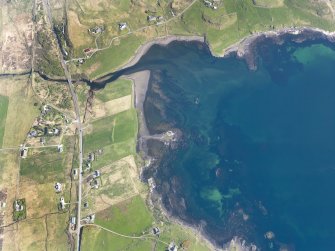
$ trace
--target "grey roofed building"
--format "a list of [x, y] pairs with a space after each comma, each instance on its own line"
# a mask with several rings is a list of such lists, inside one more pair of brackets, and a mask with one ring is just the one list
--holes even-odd
[[62, 185], [58, 182], [57, 182], [54, 187], [56, 191], [57, 192], [61, 192], [62, 190]]
[[95, 26], [97, 27], [93, 27], [88, 30], [93, 34], [98, 34], [103, 32], [104, 31], [104, 27], [102, 26]]
[[121, 31], [127, 28], [127, 23], [123, 22], [121, 23], [119, 23], [119, 28]]
[[95, 170], [93, 175], [93, 179], [94, 178], [100, 177], [101, 174], [99, 170]]
[[20, 150], [20, 154], [21, 158], [26, 158], [28, 153], [28, 148], [23, 148]]
[[147, 17], [147, 21], [150, 22], [156, 21], [156, 16], [152, 16], [150, 15], [148, 16]]
[[63, 145], [61, 144], [57, 146], [58, 152], [61, 152], [59, 153], [63, 152]]
[[75, 225], [76, 223], [76, 217], [74, 216], [72, 216], [70, 220], [71, 224]]
[[95, 160], [95, 154], [93, 153], [89, 153], [88, 158], [88, 160], [92, 162], [93, 161]]
[[177, 245], [173, 242], [171, 242], [168, 247], [168, 251], [177, 251], [178, 249]]

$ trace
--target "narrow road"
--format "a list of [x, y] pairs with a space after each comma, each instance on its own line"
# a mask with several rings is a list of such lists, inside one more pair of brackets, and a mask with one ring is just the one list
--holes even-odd
[[53, 35], [56, 42], [60, 62], [63, 68], [65, 76], [67, 80], [69, 88], [72, 98], [74, 106], [76, 116], [79, 141], [78, 147], [79, 149], [79, 174], [77, 194], [78, 198], [77, 211], [77, 223], [76, 234], [77, 232], [76, 241], [76, 249], [79, 251], [80, 249], [80, 231], [81, 227], [80, 223], [81, 215], [82, 188], [82, 175], [83, 153], [83, 132], [81, 120], [80, 115], [80, 111], [78, 103], [78, 99], [73, 86], [72, 79], [70, 72], [69, 72], [62, 54], [61, 49], [57, 41], [57, 37], [54, 31], [53, 26], [53, 22], [50, 5], [49, 0], [42, 0], [44, 12], [47, 17], [50, 27], [53, 32]]
[[[59, 146], [60, 145], [44, 145], [40, 146], [26, 146], [23, 148], [32, 149], [47, 148], [55, 148]], [[0, 148], [0, 151], [7, 151], [14, 150], [18, 150], [22, 148], [21, 146], [16, 146], [18, 147], [10, 147]]]

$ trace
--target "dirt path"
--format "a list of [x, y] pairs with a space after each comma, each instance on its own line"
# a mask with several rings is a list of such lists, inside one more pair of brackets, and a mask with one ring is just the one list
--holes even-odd
[[85, 226], [91, 226], [99, 228], [103, 230], [111, 233], [118, 236], [126, 238], [135, 239], [141, 239], [143, 240], [148, 239], [155, 240], [168, 246], [170, 244], [166, 242], [165, 242], [154, 237], [150, 234], [148, 234], [140, 236], [132, 236], [121, 234], [112, 230], [106, 228], [102, 226], [95, 224], [85, 224]]

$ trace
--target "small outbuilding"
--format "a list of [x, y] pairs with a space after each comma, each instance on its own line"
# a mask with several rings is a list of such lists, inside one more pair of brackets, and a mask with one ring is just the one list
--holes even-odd
[[104, 31], [104, 27], [102, 26], [95, 26], [97, 27], [93, 27], [89, 29], [89, 33], [90, 32], [93, 34], [99, 34], [103, 32]]
[[45, 145], [46, 141], [45, 137], [41, 137], [40, 139], [40, 143], [43, 145]]
[[57, 146], [58, 152], [61, 153], [63, 152], [63, 145], [61, 144]]
[[167, 250], [170, 251], [178, 251], [178, 246], [173, 242], [172, 241], [169, 245]]
[[20, 153], [21, 158], [26, 158], [28, 153], [28, 148], [24, 147], [25, 148], [21, 148]]
[[93, 153], [89, 153], [88, 158], [89, 161], [91, 162], [95, 160], [95, 154]]
[[24, 209], [24, 207], [21, 203], [20, 205], [17, 199], [15, 202], [15, 211], [18, 212], [25, 210]]
[[72, 173], [72, 177], [75, 178], [77, 178], [78, 174], [78, 169], [76, 168], [74, 169], [73, 169]]
[[101, 174], [99, 170], [95, 170], [93, 176], [93, 178], [97, 178], [100, 177]]
[[98, 189], [100, 184], [99, 185], [99, 181], [96, 179], [94, 179], [90, 184], [92, 188]]
[[62, 185], [58, 182], [54, 184], [56, 185], [54, 187], [56, 192], [58, 193], [62, 191]]
[[76, 217], [74, 216], [72, 216], [70, 220], [70, 223], [73, 225], [77, 224], [76, 223]]
[[60, 200], [60, 206], [62, 210], [65, 209], [65, 201], [64, 197], [61, 197]]
[[154, 227], [152, 230], [154, 235], [155, 235], [159, 236], [160, 234], [160, 229], [158, 227]]
[[156, 16], [153, 16], [149, 15], [148, 17], [147, 15], [147, 20], [148, 22], [152, 22], [156, 21]]
[[86, 221], [89, 223], [93, 223], [95, 219], [95, 214], [92, 214], [86, 217]]
[[121, 23], [119, 23], [119, 28], [121, 31], [125, 30], [128, 26], [127, 27], [127, 23], [123, 22]]

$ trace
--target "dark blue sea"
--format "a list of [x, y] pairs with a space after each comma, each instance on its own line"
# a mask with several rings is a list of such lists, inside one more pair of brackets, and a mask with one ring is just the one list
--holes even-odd
[[233, 56], [226, 58], [216, 58], [211, 55], [206, 45], [199, 43], [174, 42], [165, 47], [154, 45], [133, 69], [148, 69], [152, 72], [144, 108], [147, 124], [151, 133], [159, 133], [169, 130], [181, 129], [182, 135], [178, 148], [171, 149], [156, 142], [151, 143], [151, 153], [159, 155], [161, 161], [155, 174], [157, 185], [157, 190], [162, 196], [163, 202], [168, 211], [183, 220], [200, 228], [220, 246], [236, 235], [264, 250], [278, 250], [282, 248], [301, 251], [335, 251], [335, 51], [333, 46], [322, 41], [295, 43], [288, 39], [280, 45], [270, 42], [263, 42], [258, 45], [256, 54], [257, 70], [250, 70], [244, 60]]

